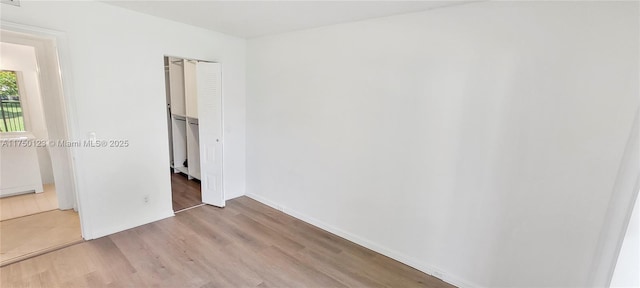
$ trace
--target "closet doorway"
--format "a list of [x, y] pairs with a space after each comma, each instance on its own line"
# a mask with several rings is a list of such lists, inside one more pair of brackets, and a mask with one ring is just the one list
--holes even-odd
[[173, 211], [177, 212], [197, 206], [207, 204], [223, 207], [225, 203], [222, 179], [222, 110], [221, 69], [219, 63], [168, 56], [164, 56], [164, 60], [168, 135]]

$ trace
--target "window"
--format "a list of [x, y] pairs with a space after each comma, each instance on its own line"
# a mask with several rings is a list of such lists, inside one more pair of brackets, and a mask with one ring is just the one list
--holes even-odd
[[24, 119], [18, 84], [18, 77], [16, 71], [0, 70], [0, 132], [20, 132], [25, 131]]

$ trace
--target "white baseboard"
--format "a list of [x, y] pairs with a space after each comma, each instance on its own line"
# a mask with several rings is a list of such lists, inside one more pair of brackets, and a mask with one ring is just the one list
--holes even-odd
[[137, 221], [137, 223], [132, 224], [128, 223], [124, 225], [121, 225], [117, 227], [112, 227], [108, 229], [97, 229], [88, 235], [83, 235], [86, 240], [90, 240], [95, 239], [113, 234], [130, 229], [147, 224], [158, 221], [175, 216], [174, 211], [168, 211], [162, 215]]
[[45, 190], [43, 190], [43, 185], [39, 185], [35, 184], [37, 185], [28, 185], [16, 187], [6, 188], [0, 189], [0, 196], [3, 197], [13, 196], [22, 194], [26, 194], [34, 192], [37, 193], [41, 193]]
[[393, 250], [338, 228], [288, 208], [276, 202], [255, 194], [247, 193], [246, 196], [300, 220], [341, 237], [369, 249], [412, 267], [427, 274], [443, 280], [443, 281], [458, 287], [481, 288], [482, 286], [454, 275], [443, 270]]

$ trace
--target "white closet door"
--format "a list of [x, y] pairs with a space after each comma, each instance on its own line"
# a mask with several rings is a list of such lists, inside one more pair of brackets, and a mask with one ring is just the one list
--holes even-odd
[[198, 107], [199, 125], [201, 180], [202, 202], [220, 207], [225, 207], [225, 201], [223, 188], [222, 167], [223, 156], [222, 125], [221, 68], [219, 63], [198, 62], [196, 66]]

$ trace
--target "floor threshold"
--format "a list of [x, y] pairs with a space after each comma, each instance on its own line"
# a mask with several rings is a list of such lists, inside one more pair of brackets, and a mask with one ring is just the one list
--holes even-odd
[[37, 251], [30, 253], [17, 257], [6, 260], [0, 263], [0, 267], [2, 267], [19, 262], [25, 260], [45, 254], [52, 252], [72, 246], [86, 241], [83, 239], [79, 239], [81, 240], [76, 240], [66, 243], [58, 245]]
[[175, 214], [185, 211], [195, 208], [200, 207], [206, 205], [205, 203], [202, 203], [191, 207], [185, 208], [174, 212]]

